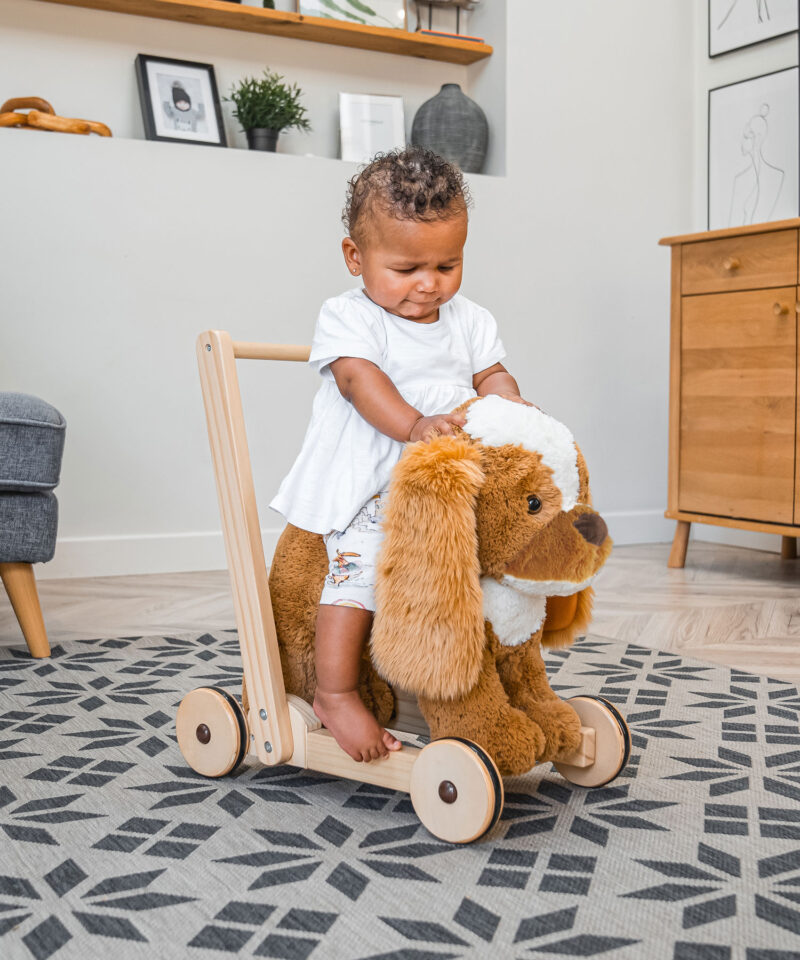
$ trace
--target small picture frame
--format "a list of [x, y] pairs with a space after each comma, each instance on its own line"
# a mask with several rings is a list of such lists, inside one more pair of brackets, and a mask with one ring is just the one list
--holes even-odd
[[192, 143], [223, 147], [227, 144], [213, 65], [138, 54], [135, 64], [146, 138], [159, 141]]
[[712, 58], [798, 31], [798, 0], [708, 0], [708, 56]]
[[387, 152], [406, 145], [403, 97], [397, 96], [343, 93], [339, 94], [340, 117], [341, 159], [362, 164], [370, 161], [377, 152]]
[[408, 30], [408, 0], [295, 0], [297, 12], [303, 15], [344, 21], [351, 24], [404, 30]]
[[800, 68], [792, 67], [709, 90], [708, 106], [708, 228], [712, 230], [797, 217], [800, 213]]

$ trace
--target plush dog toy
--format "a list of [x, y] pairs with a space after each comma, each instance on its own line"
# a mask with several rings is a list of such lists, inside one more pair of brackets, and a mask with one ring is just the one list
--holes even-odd
[[[564, 646], [589, 625], [592, 595], [591, 582], [611, 552], [605, 521], [592, 509], [586, 465], [567, 427], [535, 408], [491, 396], [470, 401], [459, 409], [468, 421], [455, 435], [409, 445], [394, 471], [383, 521], [385, 534], [376, 583], [377, 609], [371, 638], [371, 660], [365, 654], [360, 685], [362, 698], [383, 725], [388, 723], [395, 707], [391, 686], [414, 693], [433, 737], [466, 737], [490, 753], [502, 774], [516, 774], [578, 747], [580, 722], [574, 710], [550, 690], [540, 646]], [[315, 691], [314, 642], [316, 612], [328, 563], [321, 536], [288, 525], [279, 540], [269, 578], [286, 690], [312, 703]]]

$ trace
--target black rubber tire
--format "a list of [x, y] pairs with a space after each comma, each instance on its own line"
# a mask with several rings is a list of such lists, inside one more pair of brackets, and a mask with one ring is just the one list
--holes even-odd
[[621, 763], [616, 773], [603, 783], [592, 789], [596, 789], [614, 781], [625, 768], [630, 757], [631, 749], [631, 739], [630, 730], [624, 717], [614, 704], [609, 701], [605, 698], [597, 695], [582, 695], [589, 699], [601, 702], [617, 723], [622, 734], [624, 742], [624, 751]]
[[224, 776], [228, 776], [234, 773], [241, 764], [247, 752], [248, 745], [247, 730], [247, 726], [242, 707], [236, 698], [221, 687], [215, 686], [208, 686], [207, 689], [211, 689], [221, 694], [229, 705], [236, 719], [239, 732], [239, 747], [236, 758], [232, 767]]
[[454, 740], [462, 743], [469, 747], [480, 759], [488, 772], [494, 788], [494, 810], [489, 824], [485, 830], [470, 842], [475, 842], [488, 834], [496, 825], [500, 818], [504, 804], [504, 789], [502, 779], [493, 760], [477, 743], [468, 739], [459, 737], [448, 737], [443, 739]]

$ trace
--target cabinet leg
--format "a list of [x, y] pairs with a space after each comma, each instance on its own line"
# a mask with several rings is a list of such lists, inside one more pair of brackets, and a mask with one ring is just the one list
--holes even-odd
[[782, 536], [781, 551], [781, 555], [782, 559], [797, 559], [797, 538], [790, 536]]
[[691, 523], [686, 521], [678, 521], [668, 562], [668, 568], [684, 568], [687, 549]]
[[0, 575], [18, 620], [32, 657], [41, 658], [50, 657], [50, 649], [42, 614], [32, 565], [24, 563], [7, 563], [0, 563]]

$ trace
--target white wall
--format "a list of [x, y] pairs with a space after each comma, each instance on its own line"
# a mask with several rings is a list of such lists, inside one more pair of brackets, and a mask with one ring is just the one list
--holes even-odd
[[[702, 231], [708, 229], [707, 212], [707, 181], [708, 91], [723, 85], [798, 65], [798, 38], [796, 34], [778, 38], [712, 58], [708, 58], [708, 2], [695, 4], [695, 72], [694, 151], [693, 177], [694, 191], [692, 223], [683, 232]], [[696, 524], [692, 528], [692, 538], [779, 552], [781, 538], [777, 535], [756, 533]]]
[[[291, 155], [269, 156], [126, 139], [102, 140], [0, 130], [0, 172], [9, 189], [0, 191], [0, 259], [4, 287], [0, 339], [0, 385], [39, 394], [63, 410], [69, 425], [59, 497], [62, 509], [59, 548], [43, 575], [56, 576], [206, 568], [224, 564], [193, 350], [195, 334], [208, 327], [228, 328], [240, 339], [308, 341], [320, 301], [348, 285], [338, 250], [344, 184], [355, 168], [340, 161]], [[589, 460], [596, 500], [618, 542], [648, 541], [672, 535], [662, 516], [666, 497], [668, 254], [656, 245], [658, 237], [687, 230], [692, 221], [694, 26], [692, 8], [669, 0], [547, 3], [508, 0], [505, 43], [497, 43], [502, 80], [464, 67], [467, 88], [507, 92], [505, 177], [471, 177], [475, 201], [463, 291], [496, 312], [523, 392], [572, 427]], [[0, 10], [0, 90], [49, 96], [61, 112], [95, 117], [135, 136], [138, 106], [130, 79], [132, 58], [138, 50], [216, 63], [221, 81], [267, 61], [312, 91], [315, 105], [350, 78], [379, 91], [402, 81], [408, 102], [431, 95], [446, 68], [419, 61], [18, 0], [7, 0]], [[240, 364], [255, 472], [262, 506], [292, 460], [305, 426], [315, 381], [305, 370]], [[275, 532], [281, 521], [263, 510], [262, 525]], [[330, 148], [330, 134], [318, 120], [321, 148]], [[286, 139], [287, 154], [308, 149]]]
[[502, 323], [514, 371], [518, 371], [527, 396], [570, 425], [586, 455], [592, 475], [595, 502], [604, 513], [617, 543], [670, 539], [673, 526], [665, 521], [669, 294], [669, 257], [657, 244], [658, 237], [685, 229], [691, 217], [693, 26], [691, 8], [684, 4], [619, 0], [598, 4], [586, 1], [555, 4], [512, 2], [508, 4], [507, 179], [483, 184], [473, 220], [471, 256], [491, 268], [467, 272], [466, 291], [494, 309]]

